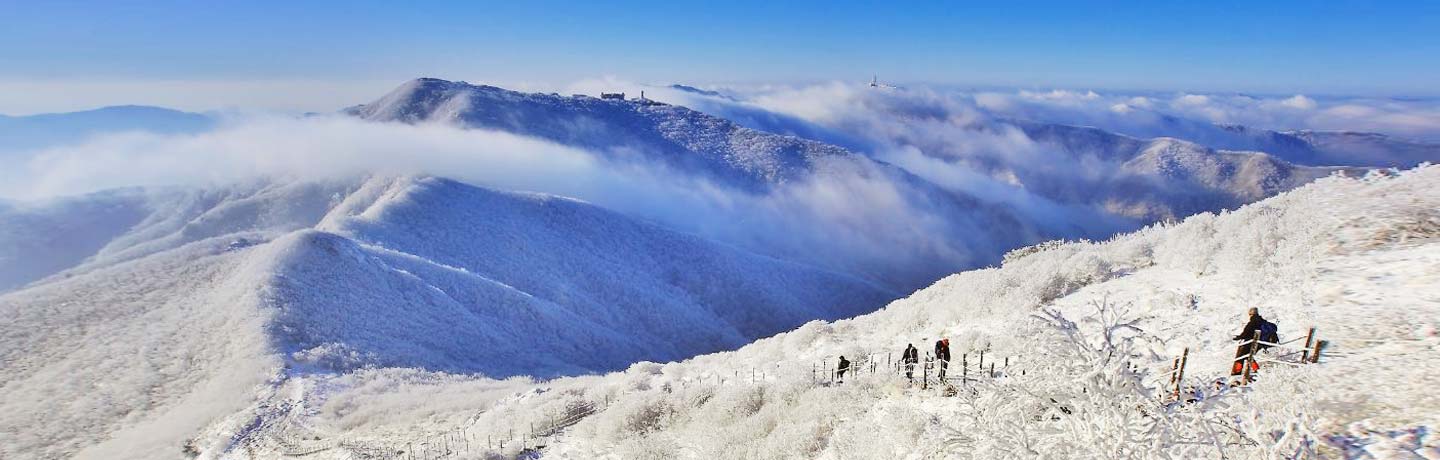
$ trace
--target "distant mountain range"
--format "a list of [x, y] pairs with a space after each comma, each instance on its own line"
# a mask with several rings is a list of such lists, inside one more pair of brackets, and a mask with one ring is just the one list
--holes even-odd
[[99, 134], [140, 131], [161, 134], [194, 133], [212, 129], [216, 124], [216, 120], [208, 115], [180, 111], [157, 107], [129, 105], [107, 107], [79, 112], [57, 113], [22, 116], [0, 116], [0, 153], [34, 149], [76, 143]]
[[1216, 149], [1263, 152], [1292, 163], [1310, 166], [1353, 166], [1410, 168], [1423, 162], [1440, 161], [1440, 145], [1403, 139], [1378, 133], [1343, 131], [1294, 130], [1280, 131], [1254, 128], [1241, 125], [1205, 123], [1171, 116], [1162, 116], [1159, 124], [1133, 134], [1145, 137], [1171, 137], [1183, 139]]
[[1107, 223], [1104, 230], [1096, 230], [1087, 222], [1065, 224], [1044, 229], [1003, 205], [939, 187], [905, 170], [831, 144], [747, 128], [726, 119], [678, 106], [637, 101], [516, 92], [494, 87], [424, 78], [408, 82], [374, 102], [345, 109], [344, 113], [375, 122], [440, 123], [472, 129], [490, 129], [535, 137], [586, 150], [606, 161], [665, 168], [672, 174], [703, 178], [717, 185], [749, 194], [767, 194], [786, 187], [825, 181], [854, 182], [878, 181], [897, 195], [895, 206], [929, 213], [944, 231], [955, 232], [954, 245], [963, 255], [947, 254], [948, 249], [905, 256], [902, 261], [890, 258], [904, 248], [883, 248], [877, 259], [859, 261], [837, 256], [835, 248], [814, 247], [801, 250], [762, 242], [728, 241], [754, 251], [865, 277], [900, 290], [915, 289], [954, 269], [957, 263], [975, 264], [998, 259], [997, 249], [1061, 235], [1099, 236], [1116, 228]]
[[[1031, 189], [1061, 202], [1084, 202], [1099, 205], [1111, 212], [1147, 220], [1179, 218], [1200, 212], [1234, 208], [1296, 187], [1336, 172], [1363, 174], [1367, 167], [1302, 166], [1265, 152], [1218, 150], [1193, 142], [1174, 138], [1137, 139], [1094, 128], [1016, 121], [1006, 122], [1018, 127], [1032, 140], [1061, 149], [1071, 155], [1093, 157], [1118, 166], [1114, 173], [1095, 181], [1033, 178], [1026, 183], [1039, 184]], [[1062, 187], [1045, 187], [1049, 183]]]

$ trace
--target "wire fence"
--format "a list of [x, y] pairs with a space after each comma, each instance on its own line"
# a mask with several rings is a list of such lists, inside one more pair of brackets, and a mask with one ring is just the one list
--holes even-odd
[[[459, 427], [430, 433], [404, 442], [345, 437], [330, 440], [310, 439], [280, 436], [273, 440], [275, 450], [288, 457], [304, 457], [339, 449], [347, 451], [352, 457], [370, 459], [435, 460], [455, 458], [485, 458], [493, 454], [521, 457], [536, 456], [552, 439], [586, 418], [609, 407], [612, 398], [608, 396], [599, 401], [575, 401], [558, 413], [542, 417], [540, 423], [529, 422], [523, 427], [502, 427], [480, 426], [480, 412]], [[960, 354], [960, 359], [940, 359], [928, 351], [911, 363], [897, 357], [895, 353], [874, 353], [855, 357], [842, 369], [836, 361], [825, 359], [809, 364], [809, 381], [821, 385], [840, 385], [847, 379], [868, 375], [891, 375], [924, 389], [964, 387], [987, 380], [992, 381], [1011, 376], [1011, 366], [1022, 362], [1019, 356], [996, 357], [987, 350]], [[1280, 342], [1260, 341], [1259, 334], [1238, 344], [1249, 351], [1231, 361], [1245, 367], [1241, 383], [1249, 383], [1252, 364], [1257, 367], [1259, 363], [1293, 365], [1318, 362], [1329, 341], [1316, 339], [1314, 328], [1310, 328], [1299, 346], [1302, 337]], [[664, 386], [665, 391], [693, 386], [750, 385], [805, 377], [803, 366], [775, 364], [727, 371], [709, 371], [682, 376]], [[1173, 360], [1171, 370], [1159, 375], [1157, 386], [1172, 401], [1181, 401], [1184, 395], [1189, 352], [1188, 347]], [[1019, 376], [1028, 372], [1022, 365]]]

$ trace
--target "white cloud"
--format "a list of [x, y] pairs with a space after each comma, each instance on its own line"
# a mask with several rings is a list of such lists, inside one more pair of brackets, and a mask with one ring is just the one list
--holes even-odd
[[540, 141], [499, 132], [461, 130], [437, 125], [374, 124], [341, 117], [319, 117], [300, 119], [284, 117], [258, 117], [198, 135], [169, 135], [129, 133], [97, 137], [89, 142], [41, 151], [9, 171], [0, 194], [20, 198], [80, 193], [109, 188], [140, 185], [208, 185], [265, 176], [297, 177], [301, 179], [343, 177], [373, 171], [399, 173], [438, 173], [457, 171], [512, 187], [539, 181], [548, 186], [577, 185], [559, 177], [594, 178], [600, 169], [584, 152]]
[[34, 199], [130, 186], [210, 186], [266, 178], [285, 180], [333, 179], [369, 174], [432, 174], [499, 189], [535, 191], [579, 198], [625, 213], [665, 223], [670, 227], [772, 254], [795, 255], [794, 260], [816, 261], [843, 272], [888, 275], [893, 287], [916, 288], [914, 284], [982, 261], [971, 248], [982, 247], [991, 253], [1001, 246], [972, 235], [969, 215], [939, 214], [913, 186], [867, 162], [829, 165], [830, 173], [785, 183], [765, 193], [734, 189], [700, 178], [646, 163], [605, 160], [591, 152], [508, 133], [431, 124], [372, 123], [337, 115], [307, 118], [261, 117], [241, 120], [211, 132], [191, 135], [132, 133], [100, 136], [84, 143], [45, 150], [0, 171], [0, 197]]
[[1195, 94], [1184, 94], [1174, 99], [1173, 104], [1177, 106], [1205, 106], [1210, 104], [1211, 100], [1210, 96]]
[[1293, 108], [1303, 110], [1312, 110], [1319, 106], [1315, 100], [1302, 95], [1296, 95], [1281, 101], [1282, 105]]

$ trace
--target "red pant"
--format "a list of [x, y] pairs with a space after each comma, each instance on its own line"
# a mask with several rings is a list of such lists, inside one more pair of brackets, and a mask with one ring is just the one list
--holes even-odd
[[[1243, 373], [1245, 360], [1239, 360], [1235, 361], [1232, 367], [1232, 376], [1236, 375], [1240, 375]], [[1258, 362], [1250, 361], [1250, 366], [1252, 371], [1258, 371], [1259, 367]]]

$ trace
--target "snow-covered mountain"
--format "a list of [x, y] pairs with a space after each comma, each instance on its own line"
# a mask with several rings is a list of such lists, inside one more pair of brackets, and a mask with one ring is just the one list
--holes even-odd
[[[1318, 299], [1339, 302], [1313, 280], [1364, 290], [1359, 264], [1425, 262], [1434, 233], [1433, 167], [1393, 177], [1335, 178], [1285, 194], [1342, 168], [1298, 166], [1266, 153], [1218, 150], [1173, 138], [1138, 139], [1090, 128], [1008, 121], [961, 124], [947, 116], [886, 118], [874, 124], [836, 124], [780, 136], [682, 107], [645, 101], [525, 93], [422, 78], [345, 113], [378, 123], [436, 123], [510, 132], [574, 147], [610, 166], [656, 168], [729, 203], [758, 202], [729, 217], [747, 232], [713, 232], [635, 209], [625, 212], [555, 195], [496, 190], [429, 175], [325, 179], [270, 178], [198, 188], [135, 188], [36, 202], [0, 203], [0, 408], [0, 456], [23, 458], [265, 458], [306, 451], [318, 435], [332, 442], [320, 457], [377, 457], [429, 430], [512, 425], [559, 410], [578, 415], [602, 400], [616, 405], [589, 418], [551, 451], [575, 457], [869, 457], [907, 453], [922, 457], [976, 440], [946, 433], [995, 427], [933, 421], [975, 416], [974, 408], [1023, 419], [1035, 408], [1001, 405], [998, 392], [953, 403], [879, 380], [837, 389], [805, 380], [815, 361], [839, 354], [862, 356], [945, 333], [964, 351], [985, 348], [1020, 357], [1027, 348], [1067, 359], [1033, 367], [1075, 383], [1097, 374], [1045, 324], [1029, 320], [1039, 306], [1077, 316], [1098, 294], [1086, 286], [1112, 286], [1167, 323], [1148, 323], [1146, 340], [1197, 343], [1204, 359], [1223, 360], [1223, 338], [1211, 325], [1242, 303], [1268, 302], [1291, 329], [1294, 317], [1341, 329], [1341, 320], [1309, 312]], [[1205, 214], [1107, 242], [1023, 246], [1058, 238], [1104, 237], [1144, 222], [1233, 207], [1280, 195], [1221, 217]], [[1036, 394], [1078, 398], [1096, 409], [1146, 403], [1136, 399], [1087, 399], [1050, 381], [1020, 380], [1018, 401], [1045, 406]], [[839, 130], [913, 148], [864, 153], [798, 136]], [[952, 276], [879, 312], [848, 321], [820, 322], [869, 313], [903, 292], [960, 269], [1002, 262], [1002, 266]], [[745, 367], [774, 386], [703, 390], [704, 378], [738, 382]], [[1020, 144], [1019, 156], [987, 148], [950, 148], [970, 136]], [[1155, 369], [1171, 349], [1125, 352]], [[1362, 334], [1395, 336], [1399, 319], [1386, 318], [1385, 329], [1346, 328]], [[534, 383], [534, 379], [627, 369], [624, 373]], [[1371, 259], [1341, 257], [1376, 248], [1396, 250]], [[1243, 408], [1272, 401], [1241, 397], [1224, 403]], [[1395, 420], [1418, 423], [1413, 413], [1384, 407]], [[1063, 442], [1048, 437], [1043, 452], [1063, 452]], [[1099, 397], [1115, 397], [1116, 387], [1091, 386]], [[862, 438], [877, 426], [890, 434], [878, 441]], [[1429, 315], [1423, 289], [1413, 313]], [[1323, 279], [1316, 262], [1344, 273]], [[1401, 275], [1392, 283], [1424, 283]]]
[[346, 109], [347, 113], [372, 121], [425, 122], [448, 122], [472, 128], [494, 129], [540, 138], [587, 149], [618, 159], [635, 158], [661, 164], [692, 174], [702, 174], [728, 184], [757, 188], [799, 178], [827, 157], [848, 156], [849, 152], [831, 145], [744, 128], [729, 121], [677, 106], [581, 96], [517, 92], [495, 87], [421, 77], [406, 83], [375, 102]]
[[[743, 127], [731, 121], [683, 107], [635, 99], [624, 100], [519, 92], [423, 77], [406, 83], [377, 101], [346, 109], [345, 113], [376, 122], [443, 123], [474, 129], [491, 129], [540, 138], [589, 151], [605, 161], [627, 167], [661, 168], [665, 174], [693, 179], [699, 187], [720, 187], [728, 193], [792, 200], [796, 195], [805, 197], [790, 218], [830, 207], [830, 200], [868, 200], [859, 194], [879, 193], [896, 214], [917, 211], [916, 221], [883, 228], [865, 221], [871, 214], [846, 209], [845, 224], [861, 228], [820, 229], [835, 236], [793, 245], [776, 243], [793, 239], [785, 234], [805, 234], [826, 222], [792, 223], [774, 230], [773, 238], [732, 239], [720, 234], [715, 238], [757, 252], [862, 276], [898, 290], [914, 289], [962, 266], [976, 266], [997, 261], [1003, 249], [1058, 237], [1098, 237], [1134, 225], [1127, 219], [1042, 220], [1025, 216], [1012, 206], [963, 191], [943, 188], [906, 170], [830, 144]], [[914, 247], [923, 236], [909, 237], [899, 233], [920, 230], [941, 233], [940, 242]], [[838, 252], [839, 234], [865, 233]], [[667, 222], [683, 229], [685, 222]]]
[[[669, 360], [736, 347], [816, 318], [839, 318], [867, 311], [895, 294], [855, 278], [761, 256], [641, 222], [581, 202], [546, 195], [497, 192], [433, 177], [294, 184], [259, 184], [218, 192], [177, 191], [156, 201], [190, 204], [188, 219], [124, 214], [113, 219], [139, 222], [128, 232], [91, 238], [105, 247], [84, 263], [0, 296], [2, 351], [0, 432], [17, 434], [1, 446], [6, 456], [169, 457], [186, 434], [250, 403], [255, 387], [288, 376], [347, 371], [375, 365], [504, 377], [519, 374], [543, 376], [613, 370], [641, 360]], [[31, 219], [22, 238], [44, 233], [42, 219]], [[65, 202], [44, 216], [92, 209]], [[91, 199], [105, 206], [117, 198], [108, 193]]]
[[[1040, 144], [1060, 149], [1068, 154], [1116, 165], [1113, 174], [1099, 176], [1098, 183], [1082, 180], [1067, 182], [1059, 180], [1045, 181], [1032, 177], [1030, 182], [1041, 184], [1034, 190], [1059, 201], [1100, 203], [1111, 212], [1149, 220], [1178, 218], [1201, 212], [1235, 208], [1335, 173], [1363, 174], [1366, 168], [1353, 167], [1300, 166], [1263, 151], [1239, 151], [1217, 150], [1189, 141], [1172, 138], [1137, 139], [1094, 128], [1016, 121], [1007, 121], [1023, 130], [1028, 138]], [[1066, 185], [1070, 188], [1046, 188], [1046, 182]]]
[[[833, 143], [893, 164], [950, 189], [974, 191], [984, 178], [1010, 187], [1010, 195], [1029, 195], [1064, 206], [1095, 209], [1100, 215], [1122, 216], [1144, 222], [1179, 218], [1199, 212], [1229, 209], [1292, 188], [1350, 166], [1413, 166], [1420, 161], [1382, 161], [1375, 155], [1345, 161], [1354, 151], [1323, 153], [1308, 141], [1290, 134], [1222, 127], [1168, 116], [1169, 122], [1149, 126], [1137, 137], [1097, 128], [1071, 125], [1043, 119], [1020, 119], [990, 113], [928, 90], [878, 90], [848, 86], [823, 87], [777, 97], [743, 100], [710, 91], [671, 86], [666, 93], [710, 113], [734, 119], [745, 126]], [[1377, 135], [1369, 145], [1378, 150], [1409, 152], [1410, 158], [1440, 159], [1440, 146], [1404, 144]], [[1363, 173], [1364, 168], [1350, 168], [1349, 172]]]
[[1424, 162], [1440, 162], [1440, 144], [1421, 142], [1399, 138], [1379, 133], [1344, 131], [1291, 130], [1270, 130], [1234, 124], [1220, 124], [1197, 121], [1166, 115], [1156, 115], [1157, 122], [1128, 129], [1135, 135], [1143, 137], [1172, 137], [1184, 139], [1218, 149], [1250, 151], [1262, 151], [1292, 163], [1309, 166], [1355, 166], [1408, 168]]
[[[444, 379], [391, 369], [316, 380], [281, 398], [287, 415], [235, 439], [218, 427], [200, 435], [198, 443], [243, 458], [312, 451], [317, 459], [393, 450], [433, 456], [458, 444], [461, 458], [855, 458], [1430, 458], [1440, 451], [1440, 410], [1433, 384], [1440, 376], [1440, 270], [1440, 168], [1433, 166], [1396, 175], [1330, 178], [1230, 212], [1200, 215], [1101, 242], [1054, 243], [1014, 251], [1001, 267], [959, 273], [874, 313], [843, 321], [813, 323], [736, 350], [669, 364], [641, 363], [615, 374], [534, 383]], [[1282, 340], [1303, 339], [1309, 326], [1330, 343], [1319, 364], [1304, 364], [1280, 351], [1267, 351], [1256, 383], [1236, 388], [1212, 385], [1227, 376], [1245, 309], [1253, 306], [1279, 325]], [[950, 337], [953, 355], [968, 360], [970, 383], [962, 389], [923, 388], [884, 368], [910, 342], [928, 354], [929, 344]], [[1168, 372], [1183, 348], [1188, 349], [1187, 371], [1181, 385], [1185, 402], [1173, 402]], [[843, 354], [857, 370], [878, 367], [832, 384], [828, 371]], [[982, 349], [998, 369], [994, 377], [976, 367]], [[218, 426], [237, 426], [248, 420], [244, 412]], [[561, 431], [526, 430], [551, 424], [564, 419]]]

